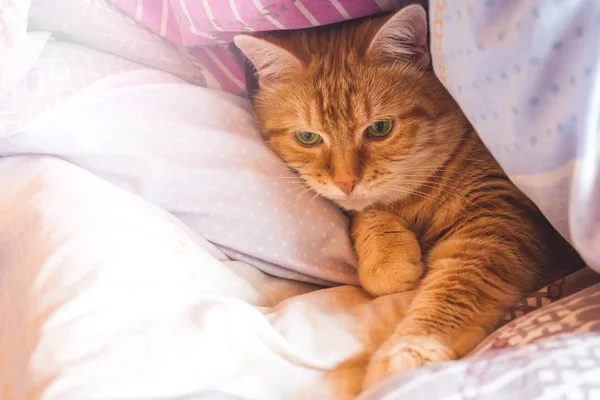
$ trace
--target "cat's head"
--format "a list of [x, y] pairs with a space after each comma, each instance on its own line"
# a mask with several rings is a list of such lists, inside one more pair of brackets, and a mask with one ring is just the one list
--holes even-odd
[[235, 42], [253, 64], [259, 79], [259, 88], [254, 100], [254, 107], [265, 139], [287, 164], [297, 171], [316, 192], [350, 210], [360, 210], [374, 204], [395, 201], [417, 189], [433, 172], [445, 162], [456, 147], [460, 138], [456, 128], [463, 122], [455, 104], [428, 68], [430, 61], [427, 49], [427, 15], [421, 6], [411, 5], [394, 14], [313, 29], [258, 36], [237, 35]]

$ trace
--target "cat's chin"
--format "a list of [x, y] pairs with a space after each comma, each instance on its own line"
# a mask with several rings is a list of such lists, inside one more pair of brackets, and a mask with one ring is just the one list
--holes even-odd
[[346, 210], [351, 211], [361, 211], [373, 204], [372, 199], [366, 198], [345, 198], [343, 199], [331, 199], [336, 203]]

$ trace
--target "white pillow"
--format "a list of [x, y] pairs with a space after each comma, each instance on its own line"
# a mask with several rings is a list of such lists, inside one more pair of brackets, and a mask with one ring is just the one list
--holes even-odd
[[[168, 42], [133, 20], [114, 6], [114, 0], [16, 0], [31, 2], [28, 19], [26, 19], [28, 31], [51, 31], [56, 38], [63, 39], [103, 51], [142, 65], [165, 71], [189, 82], [204, 86], [212, 84], [213, 79], [200, 68], [196, 64], [186, 53], [187, 49]], [[77, 59], [85, 64], [85, 57]], [[153, 21], [163, 24], [168, 21]]]
[[[25, 76], [36, 61], [49, 36], [47, 32], [27, 32], [28, 17], [31, 0], [3, 0], [0, 5], [0, 98], [10, 90]], [[11, 122], [3, 119], [3, 122]]]
[[4, 139], [0, 139], [0, 155], [33, 154], [51, 154], [67, 159], [138, 194], [173, 213], [204, 237], [216, 244], [228, 255], [248, 262], [276, 276], [324, 284], [337, 283], [356, 284], [355, 260], [347, 231], [347, 219], [339, 210], [312, 192], [303, 192], [293, 175], [263, 143], [247, 100], [229, 94], [191, 85], [166, 73], [142, 66], [72, 43], [51, 41], [47, 45], [37, 65], [15, 90], [11, 98], [0, 101], [0, 114], [8, 112], [23, 120], [12, 129], [5, 127]]

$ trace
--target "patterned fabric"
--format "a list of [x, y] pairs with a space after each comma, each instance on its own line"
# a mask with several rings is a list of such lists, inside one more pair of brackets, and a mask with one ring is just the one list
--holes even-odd
[[[600, 122], [600, 47], [596, 44], [600, 31], [600, 0], [544, 1], [540, 0], [524, 1], [519, 0], [493, 1], [468, 0], [462, 1], [431, 0], [430, 15], [432, 59], [436, 73], [456, 99], [487, 145], [515, 183], [534, 201], [557, 229], [570, 240], [593, 268], [600, 269], [600, 149], [597, 142]], [[351, 0], [162, 0], [114, 0], [115, 5], [153, 31], [176, 43], [193, 48], [191, 52], [202, 68], [208, 86], [220, 88], [235, 93], [243, 93], [245, 86], [242, 66], [227, 46], [235, 33], [269, 30], [305, 28], [373, 14], [407, 3], [403, 1]]]
[[565, 1], [519, 0], [491, 1], [471, 0], [457, 1], [431, 0], [430, 21], [432, 28], [432, 53], [435, 71], [459, 104], [493, 154], [520, 189], [532, 199], [556, 228], [571, 241], [593, 269], [600, 270], [600, 88], [600, 0], [573, 0]]
[[203, 72], [183, 52], [171, 43], [164, 40], [133, 21], [117, 9], [107, 0], [32, 0], [28, 15], [24, 15], [30, 31], [41, 31], [52, 32], [57, 39], [77, 43], [109, 54], [113, 56], [115, 64], [125, 59], [140, 65], [167, 72], [196, 85], [207, 86]]
[[[253, 158], [243, 154], [249, 145], [245, 140], [240, 148], [231, 132], [256, 139], [254, 154], [260, 160], [264, 153], [250, 115], [245, 111], [240, 113], [237, 106], [226, 107], [227, 101], [207, 101], [206, 105], [193, 103], [201, 100], [195, 94], [188, 104], [195, 110], [212, 110], [208, 115], [214, 116], [223, 111], [227, 117], [217, 118], [212, 124], [221, 124], [226, 133], [218, 135], [230, 144], [214, 147], [209, 140], [215, 135], [194, 131], [186, 145], [186, 130], [178, 129], [178, 142], [159, 134], [155, 138], [149, 136], [150, 128], [159, 129], [160, 123], [141, 120], [134, 116], [121, 117], [110, 135], [100, 132], [102, 143], [95, 146], [95, 155], [106, 150], [107, 165], [118, 165], [115, 148], [110, 148], [111, 137], [126, 137], [116, 133], [130, 118], [132, 126], [143, 131], [146, 123], [150, 126], [141, 143], [133, 147], [130, 157], [124, 157], [127, 148], [120, 144], [116, 146], [123, 159], [136, 160], [143, 157], [138, 150], [158, 139], [162, 144], [145, 152], [155, 159], [171, 160], [177, 166], [181, 160], [197, 160], [185, 174], [180, 170], [171, 177], [167, 173], [173, 164], [166, 163], [160, 176], [142, 174], [138, 168], [129, 169], [122, 165], [118, 167], [119, 182], [138, 191], [139, 182], [153, 182], [160, 195], [152, 200], [178, 215], [212, 241], [226, 247], [231, 256], [241, 259], [279, 276], [320, 282], [355, 283], [354, 263], [345, 233], [345, 219], [339, 214], [330, 214], [326, 203], [308, 193], [295, 196], [283, 179], [270, 179], [279, 169], [264, 163], [254, 163]], [[61, 0], [34, 0], [29, 11], [29, 29], [54, 32], [54, 36], [84, 45], [52, 41], [43, 48], [42, 56], [21, 82], [0, 99], [0, 139], [17, 134], [12, 142], [14, 151], [56, 154], [83, 165], [102, 175], [103, 168], [97, 161], [91, 164], [88, 151], [74, 150], [94, 137], [93, 131], [87, 129], [77, 132], [78, 140], [62, 141], [48, 133], [31, 141], [23, 137], [23, 131], [45, 114], [62, 103], [107, 86], [109, 82], [127, 83], [130, 87], [156, 81], [160, 69], [197, 84], [202, 84], [196, 67], [165, 41], [130, 20], [111, 5], [103, 1]], [[549, 303], [557, 297], [553, 293], [560, 289], [566, 296], [571, 288], [582, 288], [573, 277], [552, 286], [550, 297], [546, 291], [538, 292], [519, 303], [507, 316], [508, 321]], [[221, 187], [203, 169], [210, 171], [222, 164], [221, 176], [240, 174], [245, 177], [242, 186], [228, 184], [226, 189], [206, 192], [205, 187]], [[313, 221], [327, 221], [316, 225], [315, 230], [324, 235], [333, 226], [330, 236], [336, 244], [314, 239], [304, 242], [289, 236], [288, 222], [291, 218], [299, 223], [298, 232], [302, 238], [312, 236]], [[247, 199], [248, 208], [244, 206], [222, 210], [218, 204], [228, 197]], [[274, 243], [284, 243], [296, 252], [272, 250]], [[177, 192], [163, 190], [183, 184], [188, 190]], [[230, 170], [231, 159], [244, 160], [235, 170]], [[251, 182], [246, 178], [255, 170], [260, 179]], [[263, 207], [268, 210], [255, 222], [252, 213], [260, 213]], [[237, 234], [221, 228], [236, 225]], [[172, 113], [186, 113], [179, 104]], [[189, 118], [182, 114], [177, 119], [179, 123]], [[58, 8], [53, 14], [46, 11], [53, 6]], [[218, 154], [217, 148], [225, 149], [226, 155]], [[269, 174], [257, 173], [267, 166]], [[189, 126], [202, 126], [198, 119]], [[254, 191], [259, 186], [267, 189], [261, 192]], [[212, 99], [227, 98], [215, 94]], [[239, 237], [249, 238], [245, 244]], [[195, 143], [205, 143], [194, 149]], [[300, 206], [310, 202], [310, 208]], [[133, 62], [124, 61], [121, 57], [126, 57]], [[238, 178], [227, 178], [236, 183]], [[588, 276], [589, 285], [594, 280]], [[68, 134], [61, 128], [61, 135]]]
[[[24, 154], [46, 154], [66, 159], [144, 198], [174, 214], [204, 238], [218, 245], [228, 256], [248, 263], [274, 276], [326, 285], [339, 284], [357, 284], [356, 261], [350, 242], [347, 219], [339, 209], [296, 183], [291, 172], [264, 145], [248, 100], [232, 94], [192, 85], [162, 71], [74, 43], [56, 40], [48, 42], [35, 65], [20, 83], [0, 99], [0, 157]], [[153, 49], [157, 47], [147, 44], [144, 48]], [[66, 0], [50, 0], [64, 4]]]
[[[79, 0], [34, 0], [31, 4], [18, 0], [10, 0], [0, 11], [0, 31], [6, 34], [7, 41], [0, 40], [0, 128], [0, 139], [12, 135], [61, 102], [99, 82], [112, 76], [117, 76], [136, 71], [144, 71], [148, 74], [157, 74], [161, 70], [192, 83], [205, 86], [204, 76], [192, 62], [173, 46], [132, 21], [104, 0], [85, 1]], [[53, 41], [48, 42], [50, 31], [55, 38], [63, 38], [83, 46], [66, 46]], [[26, 28], [36, 34], [27, 33]], [[90, 47], [99, 51], [91, 51]]]
[[492, 400], [532, 400], [570, 399], [595, 400], [600, 399], [600, 334], [575, 335], [562, 339], [529, 346], [516, 350], [503, 352], [489, 353], [479, 358], [452, 364], [442, 364], [435, 368], [419, 370], [414, 373], [399, 375], [360, 397], [359, 400], [388, 400], [407, 399], [428, 400], [432, 399], [473, 400], [479, 399]]
[[208, 86], [243, 95], [246, 89], [243, 66], [228, 46], [234, 35], [241, 32], [250, 32], [286, 29], [298, 29], [333, 23], [379, 13], [410, 2], [405, 0], [219, 0], [112, 0], [114, 5], [154, 32], [171, 41], [189, 48], [192, 55], [204, 72]]
[[445, 363], [395, 376], [361, 396], [360, 400], [424, 399], [473, 400], [477, 399], [496, 400], [504, 399], [519, 400], [540, 400], [563, 399], [600, 400], [600, 283], [581, 292], [518, 319], [489, 336], [470, 357], [459, 362]]
[[584, 268], [576, 272], [530, 294], [509, 309], [500, 325], [504, 325], [515, 319], [580, 291], [600, 282], [600, 275], [589, 268]]
[[[557, 297], [561, 297], [591, 284], [599, 275], [592, 275], [588, 269], [579, 274], [569, 277], [548, 287], [543, 291], [535, 293], [513, 309], [507, 317], [508, 320], [521, 316], [503, 327], [489, 337], [472, 353], [471, 357], [460, 362], [440, 365], [401, 376], [394, 377], [371, 393], [365, 394], [365, 399], [380, 398], [393, 399], [398, 398], [431, 399], [438, 398], [461, 399], [474, 399], [478, 398], [493, 399], [511, 398], [511, 400], [568, 398], [583, 399], [600, 399], [600, 335], [600, 285], [595, 285], [573, 296], [554, 302]], [[85, 90], [91, 91], [106, 87], [95, 83], [100, 83], [103, 77], [113, 74], [118, 77], [137, 75], [150, 76], [156, 73], [139, 65], [125, 63], [121, 66], [113, 65], [112, 60], [107, 65], [106, 75], [97, 76], [88, 73], [91, 66], [98, 67], [97, 61], [101, 59], [100, 55], [82, 59], [78, 57], [68, 58], [57, 43], [46, 44], [48, 34], [23, 36], [18, 40], [31, 41], [27, 49], [30, 50], [20, 66], [35, 62], [38, 54], [42, 48], [47, 51], [46, 55], [76, 65], [81, 64], [79, 68], [73, 68], [73, 76], [81, 77], [81, 81], [72, 81], [77, 83], [72, 92], [63, 92], [70, 79], [62, 74], [61, 67], [53, 69], [49, 79], [42, 81], [40, 68], [45, 66], [39, 62], [26, 79], [22, 81], [23, 88], [30, 91], [31, 101], [26, 102], [24, 97], [17, 97], [10, 87], [18, 75], [0, 74], [0, 83], [9, 83], [1, 88], [10, 88], [2, 99], [0, 118], [0, 122], [5, 123], [0, 129], [3, 133], [17, 131], [28, 125], [35, 114], [33, 109], [38, 108], [37, 112], [41, 114], [47, 112], [45, 108], [39, 107], [48, 99], [58, 102], [72, 97], [73, 93]], [[167, 70], [176, 75], [202, 85], [206, 77], [195, 75], [194, 69], [178, 51], [166, 44], [149, 45], [144, 38], [150, 41], [156, 38], [140, 29], [138, 25], [132, 24], [125, 18], [109, 18], [111, 7], [100, 0], [60, 0], [70, 2], [86, 12], [71, 15], [72, 21], [65, 25], [63, 32], [74, 32], [79, 41], [88, 41], [87, 45], [100, 48], [105, 45], [120, 45], [116, 53], [139, 62], [160, 69]], [[467, 94], [472, 95], [475, 89], [453, 86], [450, 82], [458, 78], [450, 78], [453, 73], [458, 73], [451, 65], [453, 61], [452, 56], [443, 56], [447, 50], [451, 51], [446, 42], [449, 36], [448, 30], [440, 30], [440, 21], [445, 21], [445, 28], [449, 28], [452, 24], [448, 22], [453, 18], [464, 18], [471, 6], [471, 15], [475, 16], [478, 9], [497, 6], [493, 0], [482, 3], [465, 1], [454, 6], [464, 5], [465, 10], [453, 9], [455, 13], [449, 12], [449, 2], [438, 2], [436, 11], [442, 10], [442, 18], [438, 12], [431, 15], [435, 23], [434, 34], [438, 34], [434, 40], [434, 59], [438, 71], [473, 121], [486, 121], [469, 112], [469, 108], [479, 105], [470, 101]], [[582, 193], [577, 190], [591, 178], [590, 169], [582, 168], [589, 164], [589, 155], [598, 147], [581, 147], [590, 145], [590, 135], [580, 136], [580, 125], [576, 125], [577, 129], [571, 130], [569, 138], [577, 137], [582, 139], [570, 146], [568, 141], [559, 142], [568, 156], [575, 154], [579, 157], [572, 176], [570, 171], [564, 190], [558, 192], [555, 187], [550, 187], [547, 194], [540, 203], [548, 202], [544, 211], [552, 215], [551, 206], [558, 206], [554, 222], [564, 217], [563, 233], [567, 225], [567, 208], [559, 203], [570, 193], [574, 194], [570, 201], [580, 199]], [[29, 29], [55, 30], [56, 26], [40, 17], [50, 8], [56, 5], [51, 0], [33, 0]], [[587, 106], [598, 79], [591, 71], [592, 77], [583, 85], [579, 77], [575, 79], [579, 105]], [[488, 101], [490, 115], [486, 114], [486, 118], [492, 118], [496, 97], [483, 95], [495, 88], [494, 94], [504, 102], [507, 95], [495, 86], [485, 89], [478, 85], [480, 92], [480, 101]], [[0, 43], [0, 51], [8, 49], [3, 55], [0, 64], [10, 67], [13, 60], [21, 55], [14, 51], [16, 47]], [[586, 24], [579, 30], [576, 25], [570, 25], [561, 31], [565, 36], [568, 32], [588, 34], [592, 32], [593, 25]], [[530, 72], [530, 79], [536, 76], [549, 76], [548, 80], [540, 80], [538, 87], [551, 81], [553, 73], [565, 73], [557, 63], [558, 72], [546, 66], [542, 75], [534, 75]], [[556, 156], [554, 152], [542, 156], [532, 152], [526, 153], [529, 158], [528, 168], [534, 168], [534, 161], [541, 160]], [[85, 15], [92, 16], [94, 23], [105, 24], [105, 28], [99, 29], [95, 33], [99, 35], [107, 35], [100, 41], [92, 37], [93, 24], [85, 19]], [[25, 123], [16, 127], [8, 126], [6, 116], [13, 116], [22, 112]], [[506, 85], [517, 99], [518, 89], [533, 90], [520, 80], [521, 88], [512, 81]], [[321, 320], [313, 320], [313, 325], [327, 331], [326, 337], [330, 338], [335, 330]], [[143, 38], [138, 41], [119, 40], [119, 36], [114, 29], [123, 29], [123, 37], [130, 38], [129, 34], [135, 32]], [[484, 129], [487, 141], [501, 141], [506, 138], [492, 135], [500, 130]], [[567, 61], [574, 63], [584, 63], [594, 51], [588, 51], [580, 57], [573, 57]], [[0, 22], [12, 21], [10, 15], [5, 11], [12, 10], [7, 7], [0, 9]], [[307, 308], [301, 307], [296, 315], [309, 315], [314, 318], [315, 314], [307, 312]], [[538, 118], [537, 122], [552, 123], [541, 119], [535, 112], [530, 112], [528, 119]], [[514, 126], [498, 125], [507, 129], [505, 135], [513, 135]], [[331, 293], [314, 303], [321, 305], [328, 299], [334, 298]], [[42, 83], [56, 96], [56, 100], [40, 89], [44, 87]], [[594, 16], [593, 9], [589, 8], [579, 17]], [[465, 69], [462, 79], [478, 76]], [[264, 296], [272, 296], [273, 286], [267, 291], [256, 291]], [[522, 128], [523, 121], [512, 116], [515, 126]], [[298, 328], [287, 330], [290, 337], [297, 337]], [[514, 139], [523, 141], [531, 143], [530, 136], [525, 135]], [[533, 182], [536, 178], [526, 175], [521, 183]], [[312, 335], [298, 335], [303, 339], [314, 343]], [[553, 5], [548, 2], [548, 11], [557, 16]], [[475, 36], [475, 40], [484, 36], [481, 28]], [[213, 398], [216, 393], [205, 393], [203, 398]], [[509, 172], [518, 180], [520, 175], [511, 169]], [[591, 214], [595, 210], [584, 207], [582, 211]], [[496, 111], [500, 120], [508, 117], [500, 112]], [[574, 8], [584, 2], [569, 2]], [[522, 3], [513, 3], [513, 10], [518, 9]], [[515, 163], [516, 172], [520, 171], [523, 166]], [[564, 87], [557, 85], [558, 91], [564, 94]], [[592, 225], [596, 221], [591, 219], [583, 221]], [[328, 347], [326, 353], [319, 349], [319, 354], [332, 353]], [[552, 108], [554, 113], [558, 113], [563, 108]], [[546, 181], [540, 178], [539, 185], [546, 185]], [[220, 318], [219, 323], [227, 322], [227, 318]], [[343, 332], [348, 333], [349, 329], [340, 329], [338, 333]], [[563, 43], [557, 47], [565, 49], [567, 45]], [[490, 41], [495, 36], [488, 31]], [[463, 55], [468, 53], [466, 47], [462, 49]], [[244, 285], [234, 285], [233, 289], [238, 289]], [[247, 346], [253, 350], [262, 346]], [[539, 168], [546, 168], [546, 164], [540, 163]], [[323, 314], [330, 317], [334, 312], [328, 312]], [[303, 323], [302, 327], [311, 326], [311, 323]], [[205, 326], [214, 328], [215, 324], [205, 324]], [[279, 370], [277, 367], [267, 369], [268, 371]], [[470, 42], [466, 40], [461, 44], [467, 46]], [[539, 100], [538, 106], [543, 107], [543, 101]], [[291, 363], [284, 363], [280, 368], [284, 368]], [[26, 2], [13, 2], [12, 4], [25, 4]], [[37, 95], [39, 103], [32, 101]], [[340, 340], [336, 333], [335, 339], [339, 344]], [[557, 137], [545, 139], [552, 142]], [[269, 355], [278, 353], [269, 350]], [[360, 322], [364, 324], [365, 319], [361, 317]], [[490, 29], [495, 25], [491, 24], [486, 28]], [[501, 59], [494, 67], [501, 65]], [[572, 202], [569, 207], [576, 209]], [[361, 324], [361, 334], [365, 334]], [[168, 341], [177, 345], [178, 341]], [[172, 354], [185, 354], [180, 351]], [[474, 49], [468, 48], [472, 55]], [[68, 40], [74, 39], [67, 34]], [[113, 56], [104, 54], [108, 59]], [[163, 5], [170, 2], [164, 0]], [[499, 45], [496, 49], [505, 47]], [[201, 3], [213, 4], [205, 1]], [[26, 24], [19, 24], [24, 28]], [[443, 43], [445, 47], [438, 47]], [[114, 84], [120, 80], [113, 80]], [[590, 122], [587, 116], [586, 123]], [[289, 389], [286, 383], [285, 390]], [[518, 21], [514, 21], [516, 27]]]
[[[492, 333], [475, 349], [469, 355], [476, 356], [492, 351], [496, 351], [500, 349], [520, 347], [555, 337], [577, 333], [596, 332], [600, 333], [600, 282], [575, 294], [538, 309], [513, 321]], [[600, 280], [596, 278], [596, 283]]]
[[28, 0], [3, 0], [0, 4], [0, 97], [2, 96], [22, 79], [28, 69], [34, 65], [41, 50], [44, 46], [50, 35], [48, 32], [27, 32], [27, 17], [30, 4]]

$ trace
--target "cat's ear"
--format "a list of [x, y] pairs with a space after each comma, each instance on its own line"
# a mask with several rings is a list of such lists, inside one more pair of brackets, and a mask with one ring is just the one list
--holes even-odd
[[430, 61], [429, 54], [427, 48], [427, 17], [426, 12], [423, 7], [417, 4], [413, 4], [403, 8], [397, 12], [381, 27], [372, 40], [367, 51], [367, 56], [390, 62], [399, 61], [412, 62], [422, 68], [428, 68]]
[[300, 60], [287, 50], [266, 40], [248, 35], [238, 35], [233, 38], [235, 44], [253, 64], [257, 72], [259, 80], [259, 84], [262, 86], [279, 81], [282, 81], [289, 77], [290, 73], [301, 66]]

